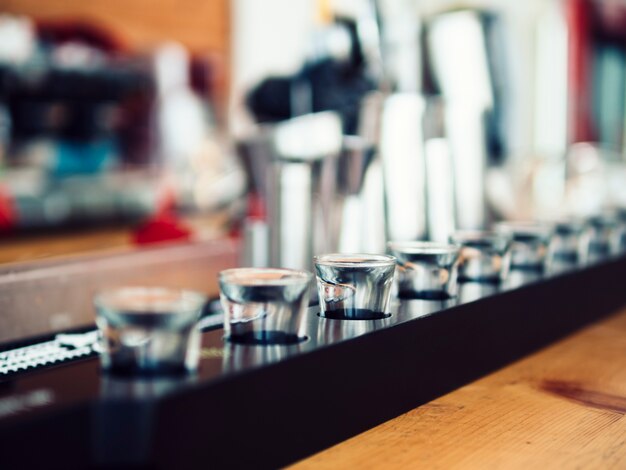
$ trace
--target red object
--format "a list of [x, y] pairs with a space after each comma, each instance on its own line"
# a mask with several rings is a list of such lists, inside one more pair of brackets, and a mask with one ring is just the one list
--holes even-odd
[[139, 226], [133, 233], [133, 242], [138, 245], [143, 245], [173, 241], [189, 241], [191, 238], [192, 231], [181, 222], [175, 214], [165, 212], [157, 215]]
[[17, 214], [10, 194], [0, 187], [0, 234], [4, 234], [12, 231], [15, 227], [17, 220]]
[[241, 239], [243, 228], [246, 222], [253, 221], [267, 221], [267, 215], [266, 205], [262, 197], [258, 194], [254, 192], [249, 192], [247, 199], [247, 206], [245, 216], [234, 221], [231, 225], [228, 234], [229, 237], [233, 239]]
[[570, 143], [589, 141], [595, 140], [593, 129], [591, 111], [591, 98], [592, 24], [593, 6], [589, 0], [569, 0], [566, 5], [567, 24], [569, 35], [569, 68], [568, 72], [570, 110], [569, 137]]
[[250, 193], [248, 197], [247, 218], [258, 220], [266, 221], [266, 206], [264, 201], [261, 196], [255, 193]]
[[171, 184], [166, 180], [161, 188], [161, 193], [157, 211], [155, 215], [135, 229], [133, 236], [134, 243], [138, 245], [143, 245], [173, 241], [190, 241], [192, 234], [192, 230], [181, 221], [176, 214], [176, 194]]

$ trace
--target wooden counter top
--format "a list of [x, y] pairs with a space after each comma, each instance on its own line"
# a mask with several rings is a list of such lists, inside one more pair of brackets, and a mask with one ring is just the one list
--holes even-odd
[[146, 285], [199, 290], [212, 297], [218, 294], [217, 275], [220, 270], [237, 266], [239, 258], [239, 248], [236, 240], [223, 236], [225, 215], [220, 214], [203, 217], [185, 218], [184, 222], [192, 231], [191, 240], [164, 242], [138, 246], [133, 241], [131, 228], [115, 227], [87, 232], [35, 236], [4, 240], [0, 247], [0, 343], [61, 331], [93, 324], [94, 314], [92, 299], [95, 292], [104, 288], [125, 285]]
[[[496, 372], [289, 467], [295, 470], [329, 468], [465, 468], [518, 468], [522, 469], [543, 468], [626, 468], [626, 309], [615, 315]], [[389, 399], [393, 401], [393, 390], [389, 390]]]
[[[122, 252], [136, 249], [132, 241], [132, 227], [104, 227], [85, 231], [35, 235], [17, 235], [11, 238], [0, 239], [0, 264], [15, 263], [48, 259], [64, 259], [78, 255]], [[214, 239], [224, 235], [228, 214], [224, 212], [214, 214], [190, 216], [183, 218], [183, 224], [192, 230], [193, 240], [198, 241]]]

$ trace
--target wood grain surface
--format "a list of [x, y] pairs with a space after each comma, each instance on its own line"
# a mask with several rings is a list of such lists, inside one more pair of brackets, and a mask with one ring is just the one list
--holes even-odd
[[[471, 469], [538, 469], [603, 469], [626, 468], [626, 314], [624, 310], [516, 363], [302, 461], [289, 468], [294, 470], [344, 468], [417, 468], [440, 469], [456, 468]], [[389, 399], [393, 401], [393, 390], [389, 390]]]
[[[50, 234], [26, 235], [18, 234], [10, 238], [0, 239], [0, 267], [5, 264], [28, 262], [47, 259], [63, 260], [87, 254], [119, 253], [136, 250], [132, 240], [133, 227], [106, 227], [80, 232], [62, 232]], [[224, 237], [229, 215], [226, 211], [205, 215], [201, 214], [183, 218], [182, 223], [192, 231], [192, 237], [194, 241], [204, 241]]]
[[132, 243], [132, 228], [106, 228], [80, 233], [69, 233], [4, 240], [0, 245], [0, 342], [12, 341], [31, 336], [47, 334], [93, 323], [94, 317], [92, 298], [96, 291], [104, 288], [123, 285], [145, 285], [192, 289], [204, 292], [213, 298], [218, 294], [217, 275], [220, 270], [237, 266], [239, 249], [237, 242], [224, 236], [224, 226], [228, 220], [227, 213], [206, 216], [186, 217], [182, 222], [192, 230], [192, 241], [163, 243], [138, 247]]

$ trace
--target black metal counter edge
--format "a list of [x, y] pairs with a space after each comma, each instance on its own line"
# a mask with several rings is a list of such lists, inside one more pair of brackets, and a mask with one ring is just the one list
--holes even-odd
[[[0, 467], [7, 468], [44, 464], [48, 467], [79, 468], [107, 468], [113, 466], [117, 458], [107, 459], [107, 453], [125, 454], [125, 468], [274, 468], [289, 464], [357, 434], [470, 382], [615, 311], [626, 303], [626, 257], [617, 259], [448, 309], [418, 320], [410, 321], [206, 385], [182, 390], [159, 401], [138, 403], [85, 404], [63, 413], [21, 425], [0, 434]], [[98, 419], [111, 419], [110, 433], [106, 435], [93, 427], [95, 413]], [[126, 441], [129, 436], [141, 437]]]

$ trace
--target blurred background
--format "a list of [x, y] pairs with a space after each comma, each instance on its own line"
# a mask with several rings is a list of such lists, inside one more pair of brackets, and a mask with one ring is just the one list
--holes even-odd
[[608, 208], [626, 208], [624, 131], [626, 127], [626, 3], [620, 0], [463, 0], [94, 0], [86, 3], [63, 0], [0, 0], [0, 263], [163, 242], [199, 240], [228, 236], [242, 240], [242, 264], [307, 267], [311, 255], [322, 251], [384, 251], [386, 239], [445, 239], [457, 228], [483, 228], [500, 219], [555, 219], [573, 215], [586, 217]]

